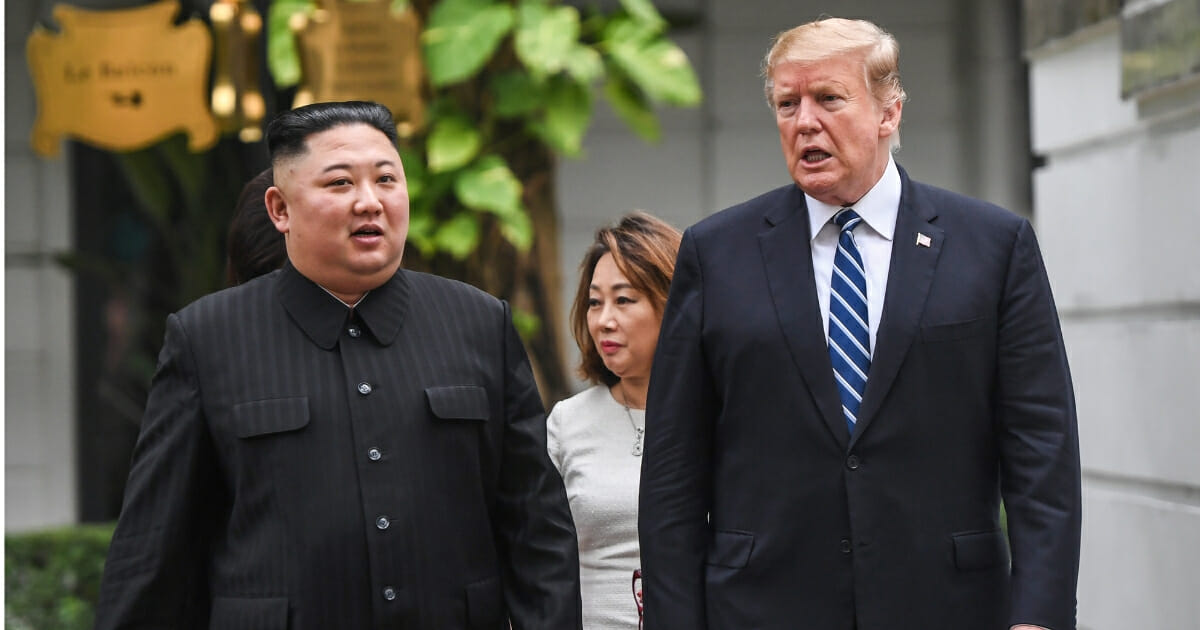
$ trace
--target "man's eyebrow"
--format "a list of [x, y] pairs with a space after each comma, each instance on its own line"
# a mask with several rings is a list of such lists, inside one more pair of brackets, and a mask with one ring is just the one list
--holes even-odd
[[[327, 166], [321, 171], [323, 173], [335, 170], [351, 170], [351, 165], [347, 163], [336, 163]], [[386, 166], [395, 166], [395, 162], [387, 159], [378, 161], [374, 165], [374, 167], [378, 168]]]

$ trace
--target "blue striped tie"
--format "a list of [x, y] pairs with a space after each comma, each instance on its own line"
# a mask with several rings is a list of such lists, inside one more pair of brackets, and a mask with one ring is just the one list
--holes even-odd
[[853, 434], [870, 364], [867, 291], [864, 267], [852, 234], [853, 229], [863, 221], [851, 208], [843, 208], [833, 219], [840, 229], [839, 241], [834, 260], [829, 307], [829, 350], [843, 410], [849, 432]]

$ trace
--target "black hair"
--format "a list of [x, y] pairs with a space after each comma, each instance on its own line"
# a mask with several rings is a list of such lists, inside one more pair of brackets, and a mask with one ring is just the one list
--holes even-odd
[[273, 185], [273, 169], [267, 168], [245, 184], [237, 201], [234, 215], [231, 220], [227, 240], [227, 258], [226, 273], [228, 286], [240, 284], [281, 267], [287, 258], [284, 236], [276, 228], [267, 211], [264, 198], [267, 189]]
[[316, 103], [280, 113], [272, 120], [267, 129], [267, 143], [272, 165], [276, 165], [280, 160], [304, 154], [307, 150], [306, 141], [309, 136], [342, 125], [361, 123], [371, 125], [386, 135], [393, 145], [397, 144], [398, 136], [391, 112], [384, 106], [374, 102], [358, 101]]

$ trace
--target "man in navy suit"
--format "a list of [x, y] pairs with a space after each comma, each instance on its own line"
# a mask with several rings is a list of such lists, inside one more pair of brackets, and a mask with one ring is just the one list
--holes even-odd
[[[718, 213], [690, 228], [683, 238], [651, 376], [640, 500], [640, 532], [647, 630], [785, 629], [844, 630], [1067, 630], [1075, 627], [1081, 500], [1076, 412], [1064, 346], [1043, 262], [1030, 223], [1002, 208], [913, 181], [893, 160], [904, 99], [895, 38], [870, 22], [827, 18], [781, 33], [765, 61], [766, 89], [794, 183]], [[1002, 499], [1009, 519], [1006, 537], [999, 518]]]

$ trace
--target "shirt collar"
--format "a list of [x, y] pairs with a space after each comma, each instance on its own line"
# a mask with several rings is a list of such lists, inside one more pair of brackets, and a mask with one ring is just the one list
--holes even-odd
[[[888, 163], [883, 174], [879, 180], [853, 207], [866, 224], [888, 241], [893, 239], [902, 186], [898, 170], [893, 158], [889, 155]], [[813, 198], [806, 193], [805, 198], [807, 204], [811, 239], [815, 240], [820, 231], [842, 207], [824, 203]]]
[[300, 273], [288, 261], [281, 271], [277, 287], [279, 299], [291, 317], [310, 339], [321, 348], [328, 350], [335, 347], [347, 323], [353, 318], [360, 320], [371, 336], [382, 345], [390, 345], [396, 338], [404, 318], [409, 300], [410, 288], [405, 271], [399, 270], [384, 284], [370, 291], [352, 308]]

